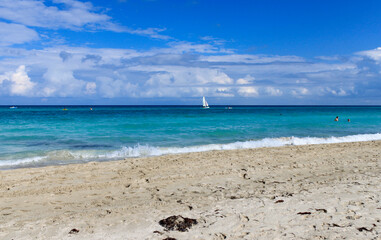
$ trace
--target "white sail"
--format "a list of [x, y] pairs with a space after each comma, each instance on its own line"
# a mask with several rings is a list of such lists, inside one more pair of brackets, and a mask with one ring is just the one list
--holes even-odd
[[203, 102], [203, 108], [209, 108], [209, 106], [204, 96], [202, 100]]

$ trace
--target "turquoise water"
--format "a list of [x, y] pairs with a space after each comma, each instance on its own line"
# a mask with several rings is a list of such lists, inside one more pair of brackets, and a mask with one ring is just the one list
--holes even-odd
[[[63, 111], [63, 106], [19, 106], [15, 110], [5, 106], [0, 108], [0, 168], [4, 169], [9, 168], [39, 166], [92, 161], [104, 161], [136, 157], [186, 152], [273, 146], [292, 144], [322, 143], [373, 140], [381, 139], [381, 107], [307, 107], [295, 106], [291, 107], [235, 106], [231, 109], [221, 106], [213, 106], [209, 109], [192, 106], [180, 106], [176, 107], [160, 106], [133, 107], [129, 106], [93, 106], [92, 112], [88, 106], [65, 106], [69, 110]], [[333, 121], [336, 116], [340, 118], [338, 122]]]

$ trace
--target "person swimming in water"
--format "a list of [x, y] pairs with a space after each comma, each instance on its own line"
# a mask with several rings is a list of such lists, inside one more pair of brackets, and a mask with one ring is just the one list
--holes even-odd
[[349, 117], [347, 121], [350, 122], [350, 121]]
[[339, 121], [339, 117], [337, 116], [334, 121]]

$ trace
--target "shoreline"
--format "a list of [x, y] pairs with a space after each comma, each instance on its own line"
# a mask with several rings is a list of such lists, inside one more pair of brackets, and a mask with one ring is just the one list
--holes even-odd
[[[5, 170], [0, 171], [0, 238], [9, 239], [162, 239], [169, 237], [180, 239], [226, 239], [296, 239], [327, 238], [376, 239], [381, 237], [381, 141], [338, 143], [208, 151], [135, 158], [128, 158], [124, 160]], [[173, 214], [195, 219], [199, 222], [186, 232], [166, 231], [157, 222]], [[68, 233], [75, 228], [80, 232]]]
[[[94, 155], [91, 151], [77, 151], [65, 149], [61, 150], [52, 150], [56, 153], [49, 157], [47, 156], [36, 156], [24, 159], [10, 160], [4, 162], [8, 162], [14, 161], [14, 163], [5, 164], [0, 161], [0, 171], [5, 170], [9, 170], [23, 168], [37, 168], [51, 166], [58, 166], [74, 164], [84, 164], [90, 162], [97, 162], [120, 161], [124, 159], [154, 157], [178, 154], [195, 153], [213, 151], [235, 150], [246, 149], [271, 148], [271, 147], [312, 145], [323, 144], [359, 142], [376, 141], [381, 141], [381, 133], [374, 133], [370, 134], [361, 134], [341, 136], [319, 137], [296, 137], [292, 136], [288, 137], [266, 138], [255, 140], [238, 141], [227, 143], [220, 143], [201, 145], [178, 147], [157, 147], [145, 145], [137, 145], [133, 147], [124, 147], [107, 152], [98, 153]], [[80, 159], [56, 160], [48, 159], [58, 155], [59, 157], [64, 154], [73, 155], [77, 155]], [[109, 156], [113, 156], [116, 154], [125, 154], [124, 158], [117, 159], [113, 158], [106, 158]], [[106, 157], [105, 159], [99, 160], [98, 157]], [[85, 156], [85, 161], [81, 158]]]

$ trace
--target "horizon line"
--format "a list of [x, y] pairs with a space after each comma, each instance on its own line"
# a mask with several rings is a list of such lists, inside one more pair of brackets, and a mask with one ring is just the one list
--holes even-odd
[[[120, 104], [104, 104], [106, 105], [98, 104], [92, 104], [94, 105], [88, 104], [42, 104], [44, 105], [38, 104], [0, 104], [0, 107], [23, 106], [82, 106], [86, 107], [99, 106], [123, 106], [130, 107], [128, 106], [134, 107], [143, 106], [160, 107], [164, 106], [169, 107], [180, 107], [184, 106], [191, 107], [202, 107], [202, 105], [200, 104], [194, 105], [186, 104], [182, 105], [156, 104], [135, 104], [130, 105]], [[345, 105], [331, 105], [325, 104], [321, 105], [317, 104], [283, 104], [285, 105], [277, 104], [269, 104], [247, 105], [237, 104], [229, 105], [223, 104], [219, 104], [217, 105], [208, 105], [211, 107], [227, 107], [225, 106], [232, 107], [258, 106], [263, 107], [280, 107], [297, 106], [304, 107], [302, 106], [319, 107], [354, 107], [358, 106], [360, 107], [362, 106], [367, 107], [365, 106], [374, 107], [381, 107], [381, 105], [370, 104], [370, 105], [361, 104], [357, 105], [349, 105], [351, 104]]]

